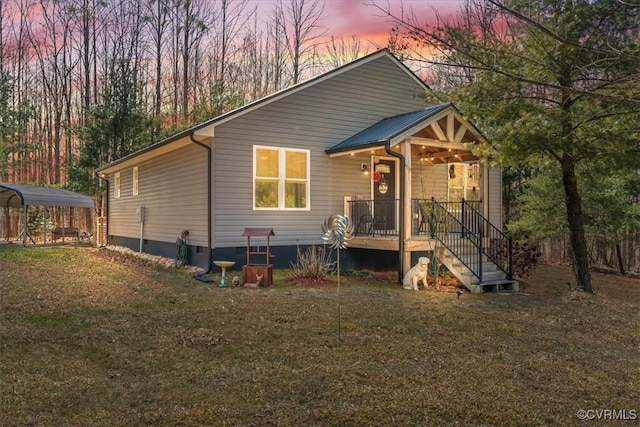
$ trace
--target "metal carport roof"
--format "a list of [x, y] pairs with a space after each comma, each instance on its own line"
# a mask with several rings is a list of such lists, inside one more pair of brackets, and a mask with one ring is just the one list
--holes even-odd
[[6, 183], [0, 182], [0, 207], [12, 207], [16, 208], [24, 206], [49, 206], [74, 207], [95, 208], [94, 200], [90, 197], [67, 190], [57, 188], [39, 187], [21, 184]]

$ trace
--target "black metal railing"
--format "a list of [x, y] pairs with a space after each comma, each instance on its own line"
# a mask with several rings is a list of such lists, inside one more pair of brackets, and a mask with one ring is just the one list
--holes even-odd
[[432, 207], [430, 215], [431, 224], [429, 228], [431, 237], [436, 239], [472, 273], [480, 280], [482, 280], [482, 239], [480, 238], [475, 241], [470, 240], [471, 232], [467, 230], [464, 224], [459, 218], [463, 218], [458, 211], [449, 211], [446, 205], [450, 205], [450, 203], [442, 203], [432, 200]]
[[[434, 199], [412, 199], [412, 211], [414, 220], [412, 226], [412, 235], [430, 234], [428, 217], [433, 208]], [[445, 211], [449, 212], [456, 220], [462, 224], [469, 224], [469, 218], [467, 214], [468, 209], [472, 208], [475, 212], [479, 212], [481, 202], [477, 201], [462, 201], [458, 202], [437, 202], [443, 207]], [[462, 226], [450, 231], [460, 233], [462, 230]], [[455, 224], [450, 224], [454, 226]]]
[[355, 200], [349, 201], [349, 214], [354, 226], [354, 234], [357, 236], [395, 236], [399, 235], [398, 225], [399, 223], [399, 199], [391, 199], [389, 200]]
[[438, 202], [433, 199], [413, 199], [412, 204], [412, 212], [417, 212], [419, 219], [414, 226], [413, 234], [426, 234], [438, 240], [446, 248], [479, 279], [482, 280], [482, 262], [485, 257], [493, 262], [500, 269], [505, 272], [508, 278], [512, 280], [512, 252], [511, 239], [503, 233], [480, 214], [480, 201]]
[[[512, 250], [511, 239], [492, 224], [480, 213], [481, 201], [438, 202], [434, 199], [412, 199], [412, 220], [411, 224], [413, 236], [425, 235], [438, 240], [446, 248], [481, 281], [484, 269], [482, 263], [485, 258], [491, 261], [501, 270], [506, 273], [508, 279], [512, 279]], [[353, 200], [348, 202], [349, 215], [353, 222], [355, 236], [399, 236], [399, 199], [390, 200]]]
[[495, 226], [479, 212], [479, 206], [473, 203], [468, 203], [463, 200], [463, 223], [467, 229], [473, 233], [478, 235], [483, 242], [479, 243], [483, 246], [483, 254], [503, 271], [506, 273], [509, 280], [513, 279], [512, 240]]

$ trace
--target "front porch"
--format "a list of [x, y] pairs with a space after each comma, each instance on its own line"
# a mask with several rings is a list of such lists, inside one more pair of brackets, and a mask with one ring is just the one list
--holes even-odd
[[353, 221], [355, 236], [350, 242], [350, 247], [376, 250], [397, 251], [400, 275], [404, 276], [411, 267], [415, 252], [431, 252], [473, 292], [480, 292], [486, 287], [508, 282], [512, 284], [511, 252], [509, 239], [502, 233], [501, 170], [492, 168], [474, 153], [475, 148], [488, 146], [480, 133], [450, 104], [431, 105], [425, 109], [383, 119], [326, 151], [333, 158], [341, 158], [345, 165], [360, 164], [360, 175], [353, 169], [343, 177], [356, 192], [344, 197], [344, 211]]
[[348, 245], [353, 248], [404, 252], [410, 254], [414, 252], [430, 252], [456, 276], [471, 292], [481, 293], [490, 288], [517, 290], [517, 285], [512, 276], [512, 259], [511, 240], [481, 215], [481, 201], [439, 202], [434, 199], [412, 199], [410, 209], [411, 231], [407, 238], [401, 238], [401, 206], [399, 198], [391, 201], [361, 200], [349, 201], [347, 212], [354, 226], [354, 235]]

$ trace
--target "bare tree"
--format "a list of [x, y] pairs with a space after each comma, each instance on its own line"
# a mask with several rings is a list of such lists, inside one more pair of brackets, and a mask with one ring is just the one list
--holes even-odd
[[[190, 74], [193, 68], [193, 60], [199, 56], [198, 48], [203, 37], [211, 26], [211, 21], [214, 17], [208, 7], [208, 3], [204, 0], [173, 0], [172, 11], [174, 45], [173, 47], [176, 61], [174, 67], [174, 90], [176, 94], [180, 91], [181, 95], [180, 107], [182, 120], [186, 121], [189, 116], [189, 109], [192, 104], [193, 83]], [[177, 99], [173, 104], [177, 107]]]
[[332, 69], [353, 61], [367, 53], [363, 48], [361, 39], [354, 34], [348, 39], [331, 36], [330, 40], [326, 43], [325, 47], [329, 56], [329, 60], [322, 64], [325, 72]]
[[160, 116], [163, 103], [163, 58], [165, 50], [166, 40], [164, 35], [168, 29], [169, 12], [170, 4], [169, 0], [150, 0], [145, 6], [145, 19], [147, 26], [153, 53], [154, 63], [154, 75], [153, 110], [156, 117]]
[[58, 183], [62, 182], [63, 155], [70, 155], [71, 148], [70, 143], [66, 143], [62, 149], [64, 127], [69, 128], [70, 112], [65, 110], [69, 105], [70, 76], [75, 65], [70, 56], [70, 34], [71, 30], [66, 12], [63, 4], [41, 0], [39, 4], [42, 17], [40, 24], [37, 28], [30, 28], [29, 37], [32, 50], [36, 53], [40, 72], [40, 82], [45, 90], [43, 101], [46, 126], [50, 131], [46, 133], [47, 137], [46, 144], [47, 149], [46, 162], [49, 166], [46, 176], [46, 183]]
[[276, 9], [276, 17], [275, 24], [278, 28], [277, 35], [283, 37], [285, 51], [291, 64], [291, 73], [292, 83], [295, 84], [299, 82], [303, 73], [313, 66], [316, 62], [317, 46], [318, 41], [326, 32], [326, 28], [321, 26], [321, 22], [324, 18], [324, 3], [317, 0], [290, 0], [283, 6], [280, 0]]

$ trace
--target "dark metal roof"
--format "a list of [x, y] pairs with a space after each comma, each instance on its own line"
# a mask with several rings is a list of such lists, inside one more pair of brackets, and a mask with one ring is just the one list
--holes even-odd
[[424, 109], [382, 119], [376, 123], [332, 147], [325, 151], [329, 154], [365, 148], [378, 145], [397, 136], [437, 114], [453, 105], [449, 103], [430, 106]]
[[0, 207], [7, 207], [36, 206], [54, 206], [95, 208], [94, 200], [90, 197], [69, 191], [64, 189], [32, 186], [21, 184], [6, 183], [0, 182]]

